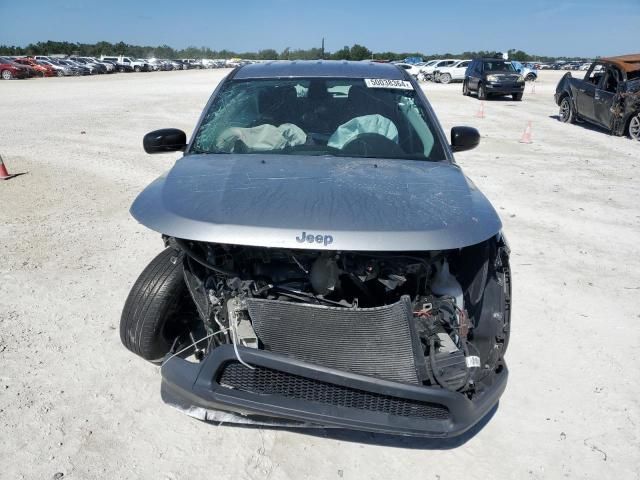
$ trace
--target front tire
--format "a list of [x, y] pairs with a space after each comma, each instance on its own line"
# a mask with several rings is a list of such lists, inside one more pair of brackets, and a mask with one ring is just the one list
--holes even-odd
[[512, 94], [512, 97], [514, 101], [521, 101], [523, 97], [523, 93], [521, 91], [520, 93], [516, 93]]
[[634, 115], [630, 120], [628, 128], [628, 132], [629, 136], [632, 140], [640, 141], [640, 112]]
[[9, 80], [13, 78], [13, 75], [11, 71], [7, 70], [3, 70], [1, 73], [1, 75], [2, 79], [7, 80]]
[[559, 109], [559, 120], [564, 123], [575, 123], [575, 111], [572, 103], [569, 96], [565, 96], [561, 101]]
[[446, 74], [441, 74], [439, 77], [439, 81], [444, 84], [449, 84], [452, 78], [450, 74], [444, 73]]
[[134, 72], [138, 73], [139, 71], [140, 73], [141, 69], [139, 66], [135, 66], [134, 68]]
[[525, 81], [535, 81], [537, 78], [535, 74], [531, 73], [530, 73], [525, 77]]
[[487, 94], [485, 88], [483, 84], [479, 84], [478, 87], [477, 95], [479, 100], [486, 100], [487, 98]]
[[468, 86], [468, 82], [465, 80], [463, 83], [462, 92], [463, 96], [469, 96], [470, 94], [470, 92]]
[[193, 303], [184, 280], [182, 256], [171, 248], [167, 248], [152, 260], [135, 282], [126, 300], [120, 321], [120, 338], [126, 348], [137, 355], [153, 363], [159, 363], [169, 351], [176, 338], [182, 336], [189, 331], [188, 323], [185, 319], [187, 313], [193, 316]]

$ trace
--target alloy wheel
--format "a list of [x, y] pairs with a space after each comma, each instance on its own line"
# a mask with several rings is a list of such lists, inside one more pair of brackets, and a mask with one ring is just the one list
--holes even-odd
[[568, 122], [570, 115], [571, 111], [571, 107], [567, 98], [566, 98], [562, 100], [560, 107], [560, 118], [562, 122]]
[[629, 124], [629, 130], [628, 128], [629, 135], [633, 140], [640, 141], [640, 113], [637, 114], [633, 116]]

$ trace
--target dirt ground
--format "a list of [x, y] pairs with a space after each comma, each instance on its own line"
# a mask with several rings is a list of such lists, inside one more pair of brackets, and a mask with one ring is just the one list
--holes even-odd
[[[552, 97], [560, 72], [542, 72], [534, 94], [528, 84], [523, 102], [485, 101], [485, 118], [475, 117], [481, 102], [461, 96], [461, 84], [425, 84], [425, 89], [446, 131], [456, 124], [478, 127], [483, 137], [478, 149], [456, 155], [460, 165], [496, 206], [511, 246], [514, 288], [513, 329], [507, 360], [511, 372], [508, 387], [494, 415], [459, 441], [438, 441], [329, 430], [306, 432], [209, 425], [193, 419], [161, 403], [159, 370], [123, 349], [118, 334], [119, 316], [131, 283], [162, 247], [159, 236], [136, 223], [127, 212], [137, 193], [171, 166], [177, 155], [147, 156], [140, 145], [144, 132], [169, 126], [191, 131], [209, 95], [225, 71], [215, 70], [0, 82], [0, 153], [11, 171], [29, 173], [0, 184], [0, 473], [2, 479], [185, 479], [189, 478], [272, 479], [475, 479], [640, 478], [640, 377], [638, 373], [640, 336], [640, 222], [639, 189], [640, 145], [583, 125], [560, 124]], [[518, 143], [528, 121], [532, 125], [533, 144]]]

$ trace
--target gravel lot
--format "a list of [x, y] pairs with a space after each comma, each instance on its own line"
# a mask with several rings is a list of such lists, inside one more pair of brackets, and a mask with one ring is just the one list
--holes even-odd
[[[172, 125], [190, 133], [209, 95], [225, 71], [212, 70], [0, 82], [0, 151], [11, 172], [30, 172], [0, 186], [0, 478], [48, 479], [61, 472], [64, 479], [123, 478], [162, 479], [204, 478], [471, 479], [640, 478], [639, 332], [640, 268], [639, 145], [583, 125], [560, 124], [552, 95], [561, 72], [543, 72], [533, 95], [528, 84], [523, 102], [485, 101], [485, 119], [476, 118], [478, 99], [462, 97], [460, 84], [424, 86], [445, 130], [460, 124], [479, 127], [483, 138], [478, 149], [456, 155], [461, 165], [499, 210], [512, 250], [514, 286], [513, 331], [507, 361], [512, 372], [507, 390], [494, 416], [462, 440], [444, 442], [337, 431], [300, 432], [212, 425], [198, 422], [161, 403], [159, 370], [123, 349], [118, 333], [120, 311], [133, 280], [162, 247], [159, 236], [134, 222], [127, 210], [138, 192], [171, 166], [177, 155], [147, 156], [140, 145], [144, 132]], [[518, 143], [527, 122], [532, 121], [533, 144]]]

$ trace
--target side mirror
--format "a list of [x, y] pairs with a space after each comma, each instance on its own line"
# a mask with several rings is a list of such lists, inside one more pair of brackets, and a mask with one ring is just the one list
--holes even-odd
[[451, 147], [454, 152], [458, 152], [473, 149], [480, 143], [480, 134], [475, 128], [463, 126], [459, 126], [451, 128]]
[[145, 135], [143, 139], [143, 146], [145, 151], [150, 154], [183, 151], [185, 150], [187, 145], [186, 134], [182, 130], [170, 128], [153, 131]]

